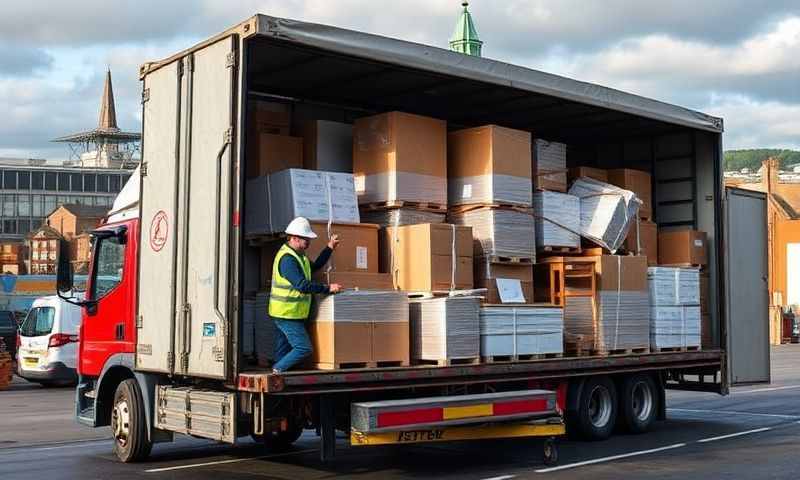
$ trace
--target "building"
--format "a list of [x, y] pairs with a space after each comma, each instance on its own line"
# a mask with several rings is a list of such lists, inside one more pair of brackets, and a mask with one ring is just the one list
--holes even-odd
[[60, 243], [63, 239], [58, 231], [47, 225], [43, 225], [35, 231], [31, 233], [28, 240], [30, 256], [29, 267], [28, 269], [30, 274], [55, 274]]
[[483, 43], [479, 38], [471, 15], [468, 9], [468, 1], [462, 2], [462, 11], [452, 36], [449, 42], [450, 50], [461, 53], [480, 57]]
[[77, 273], [86, 273], [88, 269], [91, 243], [89, 232], [95, 229], [107, 214], [109, 207], [103, 206], [94, 206], [78, 204], [65, 204], [60, 206], [47, 216], [46, 224], [59, 233], [64, 241], [68, 242], [73, 266], [73, 271]]
[[4, 243], [0, 245], [0, 274], [9, 274], [18, 275], [26, 273], [25, 263], [26, 253], [26, 246], [19, 243]]

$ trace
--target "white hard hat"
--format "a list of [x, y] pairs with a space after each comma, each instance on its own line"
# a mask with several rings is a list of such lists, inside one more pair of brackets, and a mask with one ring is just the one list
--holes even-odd
[[309, 222], [306, 218], [302, 217], [296, 217], [290, 222], [285, 231], [286, 234], [291, 235], [297, 236], [305, 238], [313, 239], [317, 238], [317, 234], [313, 232], [313, 231]]

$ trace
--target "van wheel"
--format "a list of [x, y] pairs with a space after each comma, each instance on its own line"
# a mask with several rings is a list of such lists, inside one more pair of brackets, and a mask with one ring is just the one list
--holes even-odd
[[616, 422], [617, 412], [617, 393], [614, 383], [607, 377], [590, 377], [585, 381], [580, 397], [574, 423], [578, 435], [585, 440], [604, 440], [612, 434]]
[[134, 462], [146, 459], [150, 454], [152, 446], [147, 434], [143, 399], [137, 382], [133, 379], [127, 379], [120, 383], [115, 392], [111, 417], [111, 426], [114, 439], [114, 452], [120, 461], [125, 463]]
[[620, 413], [619, 420], [626, 431], [636, 434], [646, 432], [655, 420], [658, 410], [658, 396], [655, 383], [650, 375], [636, 374], [625, 378], [622, 382], [619, 401], [620, 405]]

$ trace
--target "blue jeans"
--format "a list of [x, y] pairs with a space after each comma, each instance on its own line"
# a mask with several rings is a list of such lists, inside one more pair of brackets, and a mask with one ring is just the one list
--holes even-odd
[[276, 362], [272, 368], [280, 372], [286, 371], [302, 361], [312, 353], [312, 345], [306, 329], [304, 321], [289, 320], [273, 318], [276, 326], [274, 346], [274, 356]]

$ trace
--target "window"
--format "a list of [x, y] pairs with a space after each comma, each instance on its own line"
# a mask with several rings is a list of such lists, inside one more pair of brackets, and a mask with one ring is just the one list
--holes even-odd
[[84, 188], [84, 192], [96, 192], [96, 174], [83, 174]]
[[42, 190], [44, 187], [44, 172], [31, 172], [31, 188], [34, 190]]
[[109, 191], [112, 192], [116, 193], [120, 191], [120, 177], [116, 175], [111, 175], [110, 178], [110, 186]]
[[37, 217], [43, 216], [46, 212], [43, 211], [44, 204], [42, 195], [32, 195], [32, 216]]
[[50, 195], [45, 196], [44, 207], [44, 215], [48, 215], [55, 210], [57, 204], [56, 200], [56, 196]]
[[48, 248], [49, 246], [49, 250], [55, 251], [57, 248], [57, 240], [53, 239], [52, 239], [47, 243], [49, 243]]
[[15, 195], [7, 194], [2, 195], [3, 201], [3, 209], [2, 211], [3, 217], [7, 218], [16, 217]]
[[56, 190], [57, 182], [57, 174], [54, 172], [45, 172], [45, 190], [54, 191]]
[[99, 174], [97, 177], [97, 192], [101, 192], [105, 193], [109, 192], [108, 184], [109, 180], [107, 174]]
[[30, 189], [30, 172], [24, 171], [26, 172], [20, 171], [18, 174], [18, 188], [21, 190], [26, 190]]
[[5, 170], [3, 176], [3, 189], [17, 189], [17, 171], [9, 170]]
[[70, 174], [66, 173], [58, 173], [58, 191], [70, 191]]
[[10, 234], [15, 234], [17, 233], [16, 222], [15, 220], [3, 220], [3, 233]]
[[18, 215], [21, 217], [29, 217], [31, 214], [31, 203], [30, 196], [26, 194], [22, 195], [17, 195], [18, 211]]
[[55, 314], [55, 309], [52, 307], [35, 307], [29, 311], [21, 327], [20, 332], [22, 336], [31, 337], [43, 336], [51, 333], [53, 326]]
[[24, 234], [26, 234], [32, 231], [31, 224], [30, 220], [26, 219], [22, 219], [18, 220], [18, 229], [19, 233]]
[[116, 236], [98, 240], [97, 248], [95, 256], [95, 264], [93, 269], [92, 288], [92, 294], [91, 298], [97, 300], [105, 296], [121, 282], [123, 274], [124, 258], [125, 247], [120, 238]]

